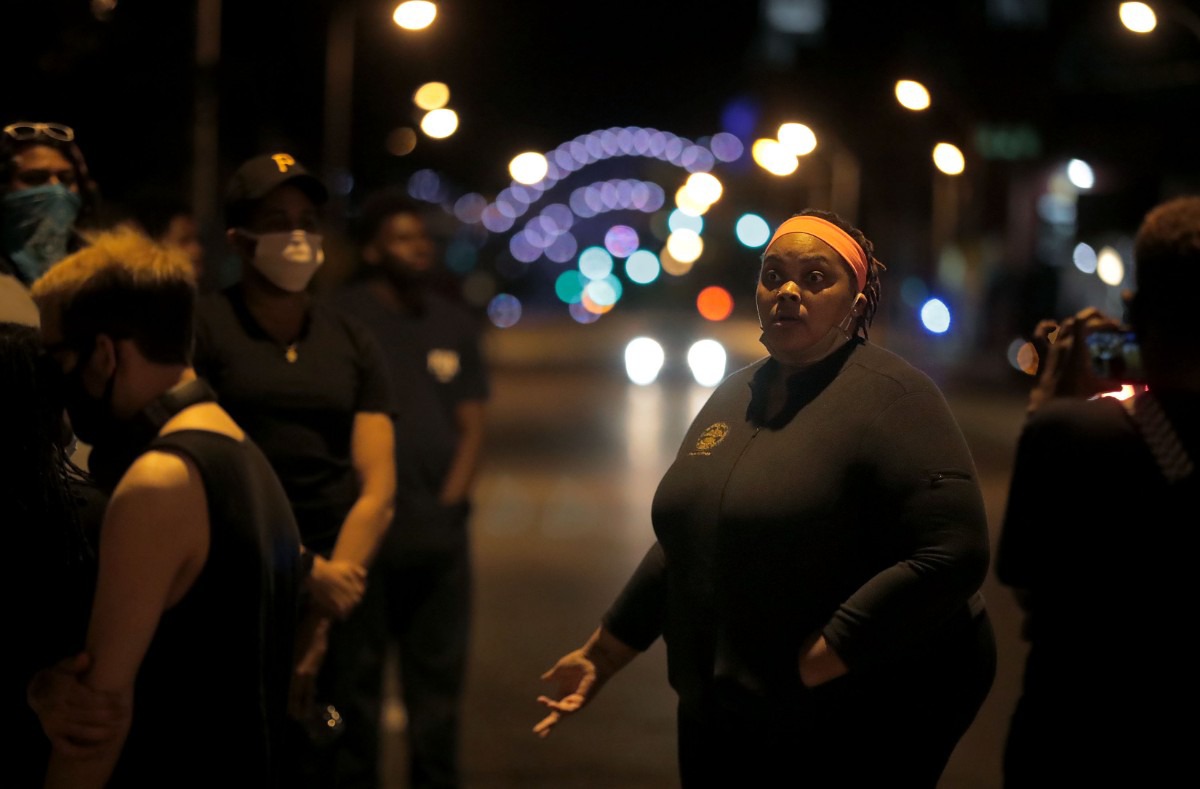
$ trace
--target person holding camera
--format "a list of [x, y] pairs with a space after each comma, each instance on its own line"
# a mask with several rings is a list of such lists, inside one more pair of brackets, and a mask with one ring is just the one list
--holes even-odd
[[[1004, 787], [1090, 784], [1093, 779], [1130, 785], [1164, 785], [1187, 767], [1184, 732], [1164, 710], [1172, 699], [1193, 700], [1196, 680], [1189, 649], [1193, 571], [1190, 545], [1200, 498], [1200, 482], [1195, 463], [1200, 454], [1200, 341], [1194, 332], [1191, 290], [1183, 286], [1200, 272], [1200, 195], [1172, 198], [1152, 209], [1140, 224], [1134, 246], [1136, 292], [1126, 296], [1130, 327], [1122, 327], [1095, 309], [1087, 308], [1057, 325], [1043, 320], [1037, 331], [1047, 353], [1030, 400], [1030, 414], [1019, 438], [995, 565], [997, 580], [1013, 589], [1025, 614], [1023, 634], [1029, 643], [1022, 690], [1007, 733], [1004, 758]], [[1145, 380], [1105, 379], [1092, 365], [1090, 336], [1129, 328], [1137, 338]], [[1096, 395], [1133, 383], [1136, 395], [1124, 400]]]

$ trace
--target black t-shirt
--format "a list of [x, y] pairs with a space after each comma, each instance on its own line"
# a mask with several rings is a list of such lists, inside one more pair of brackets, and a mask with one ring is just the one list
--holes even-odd
[[431, 545], [441, 538], [461, 539], [461, 535], [446, 534], [447, 519], [440, 517], [438, 499], [459, 440], [454, 410], [462, 402], [487, 400], [490, 385], [481, 352], [477, 322], [467, 311], [435, 293], [423, 292], [421, 310], [400, 309], [374, 294], [369, 278], [351, 283], [334, 294], [330, 303], [362, 323], [377, 339], [391, 377], [395, 399], [397, 495], [396, 528], [389, 532], [389, 540], [410, 546]]
[[331, 550], [343, 521], [360, 491], [350, 456], [353, 421], [357, 413], [394, 413], [391, 388], [378, 346], [369, 332], [356, 321], [317, 302], [312, 305], [301, 338], [291, 346], [282, 345], [267, 334], [252, 317], [236, 285], [220, 292], [203, 295], [198, 303], [195, 369], [217, 391], [220, 403], [263, 450], [281, 480], [294, 509], [304, 543], [309, 549], [324, 553]]

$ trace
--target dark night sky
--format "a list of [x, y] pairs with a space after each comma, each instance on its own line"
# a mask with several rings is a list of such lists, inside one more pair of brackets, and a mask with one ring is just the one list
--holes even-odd
[[[391, 23], [392, 0], [360, 0], [357, 11], [352, 129], [356, 201], [367, 188], [403, 181], [421, 167], [437, 170], [460, 189], [493, 195], [507, 184], [506, 162], [523, 149], [547, 150], [580, 134], [612, 126], [650, 126], [694, 139], [722, 130], [724, 109], [735, 99], [755, 108], [753, 136], [772, 136], [780, 121], [800, 119], [837, 134], [862, 162], [861, 224], [915, 260], [927, 254], [914, 240], [929, 227], [932, 141], [950, 138], [968, 151], [972, 211], [962, 218], [966, 229], [984, 232], [1013, 222], [1012, 189], [1070, 155], [1087, 157], [1097, 166], [1098, 185], [1081, 209], [1081, 222], [1132, 228], [1151, 201], [1169, 191], [1200, 188], [1200, 147], [1194, 144], [1190, 115], [1200, 106], [1200, 36], [1166, 19], [1153, 37], [1135, 38], [1118, 26], [1114, 2], [1075, 3], [1050, 0], [945, 0], [911, 4], [831, 0], [826, 28], [821, 35], [769, 40], [757, 1], [711, 4], [625, 0], [560, 3], [442, 0], [434, 27], [421, 33], [403, 32]], [[220, 160], [209, 163], [223, 181], [238, 161], [265, 149], [286, 148], [317, 169], [322, 163], [325, 49], [330, 10], [340, 0], [224, 0], [220, 66], [208, 76], [194, 69], [195, 2], [119, 0], [106, 21], [95, 19], [89, 0], [4, 3], [0, 119], [59, 120], [73, 125], [105, 195], [114, 202], [151, 183], [188, 194], [192, 176], [191, 131], [197, 79], [211, 77], [219, 100]], [[410, 97], [415, 86], [433, 78], [448, 83], [460, 130], [446, 141], [421, 140], [413, 155], [397, 158], [383, 149], [388, 131], [415, 123]], [[1040, 147], [1025, 160], [984, 159], [975, 144], [980, 129], [1034, 129]], [[730, 198], [791, 213], [800, 194], [780, 182], [761, 186], [749, 175]], [[902, 111], [890, 94], [899, 75], [924, 79], [934, 93], [935, 108], [921, 116]], [[997, 25], [999, 8], [1027, 12]]]
[[[391, 1], [362, 0], [358, 5], [353, 127], [355, 166], [361, 184], [397, 179], [422, 166], [445, 171], [469, 188], [491, 191], [504, 185], [506, 160], [522, 149], [545, 149], [598, 127], [637, 125], [668, 130], [693, 138], [719, 131], [724, 105], [738, 96], [754, 99], [761, 110], [757, 132], [766, 135], [789, 113], [832, 123], [867, 163], [902, 177], [893, 160], [926, 149], [929, 136], [944, 132], [965, 138], [982, 122], [1039, 124], [1045, 152], [1067, 142], [1080, 151], [1157, 166], [1171, 153], [1191, 157], [1182, 168], [1195, 167], [1195, 146], [1181, 144], [1183, 112], [1200, 87], [1200, 40], [1179, 26], [1160, 28], [1158, 41], [1135, 40], [1118, 29], [1109, 3], [1044, 3], [1044, 24], [1037, 27], [986, 28], [985, 1], [896, 4], [849, 0], [833, 2], [825, 35], [783, 43], [790, 62], [767, 65], [757, 2], [705, 4], [614, 0], [595, 5], [443, 0], [435, 26], [421, 33], [403, 32], [390, 23]], [[0, 117], [57, 118], [76, 125], [98, 178], [116, 195], [145, 178], [185, 183], [191, 172], [189, 136], [196, 75], [193, 66], [194, 2], [120, 0], [106, 22], [94, 19], [88, 0], [43, 0], [5, 6], [6, 45], [0, 51], [8, 78], [0, 99]], [[222, 58], [217, 75], [223, 167], [262, 148], [284, 143], [319, 165], [323, 120], [324, 47], [329, 10], [338, 0], [223, 2]], [[388, 157], [382, 147], [389, 129], [414, 122], [409, 99], [413, 87], [431, 78], [448, 82], [461, 122], [459, 133], [444, 141], [425, 140], [409, 158]], [[918, 118], [900, 111], [889, 97], [891, 80], [902, 71], [929, 81], [940, 109]], [[1133, 147], [1156, 142], [1151, 157]], [[1086, 118], [1105, 119], [1085, 134]]]

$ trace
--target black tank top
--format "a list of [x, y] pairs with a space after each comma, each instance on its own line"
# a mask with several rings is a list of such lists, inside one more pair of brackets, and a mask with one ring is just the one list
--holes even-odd
[[263, 454], [248, 437], [243, 442], [208, 430], [184, 430], [160, 436], [147, 448], [184, 456], [198, 467], [205, 489], [210, 525], [209, 555], [198, 577], [182, 599], [163, 614], [141, 668], [136, 684], [131, 731], [109, 786], [265, 787], [278, 786], [289, 681], [292, 673], [300, 575], [300, 541], [297, 526], [281, 484]]

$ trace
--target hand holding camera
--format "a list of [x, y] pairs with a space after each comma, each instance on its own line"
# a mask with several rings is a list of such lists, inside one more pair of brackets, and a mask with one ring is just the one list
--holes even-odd
[[1038, 382], [1031, 393], [1028, 410], [1032, 412], [1049, 399], [1057, 397], [1074, 397], [1089, 398], [1101, 393], [1119, 390], [1122, 384], [1140, 382], [1130, 376], [1137, 375], [1140, 379], [1140, 356], [1135, 352], [1136, 343], [1127, 329], [1095, 308], [1088, 307], [1056, 324], [1051, 321], [1042, 321], [1035, 332], [1034, 342], [1040, 357]]

